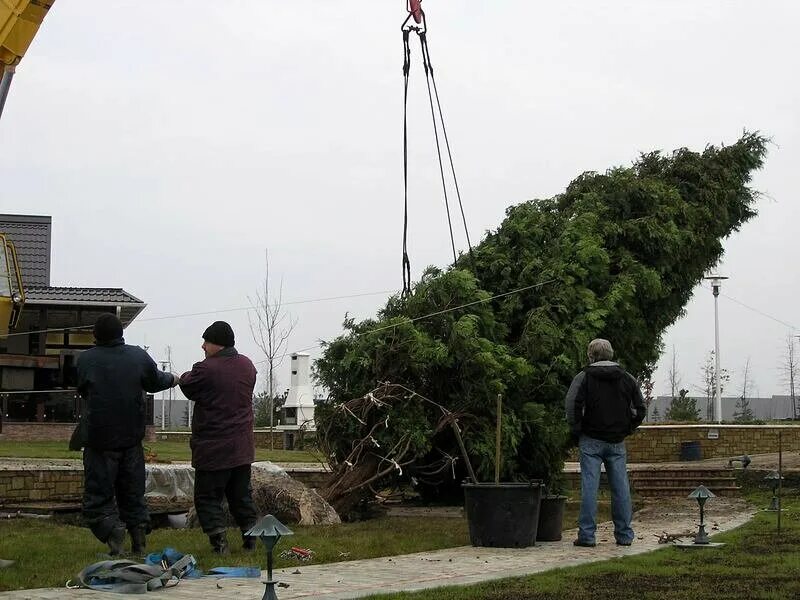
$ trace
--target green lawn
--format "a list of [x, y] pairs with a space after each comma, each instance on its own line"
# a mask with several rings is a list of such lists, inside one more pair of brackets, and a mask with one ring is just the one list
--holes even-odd
[[[467, 545], [469, 541], [466, 519], [425, 517], [423, 522], [416, 518], [382, 518], [369, 521], [331, 526], [305, 527], [291, 526], [296, 535], [281, 541], [277, 553], [292, 546], [311, 548], [315, 553], [313, 564], [395, 555]], [[84, 567], [100, 559], [105, 546], [96, 541], [87, 529], [51, 521], [15, 519], [0, 522], [0, 559], [15, 560], [16, 565], [0, 571], [0, 591], [6, 590], [61, 586]], [[148, 536], [148, 549], [160, 549], [169, 546], [194, 555], [202, 568], [208, 569], [217, 566], [257, 565], [264, 569], [263, 554], [248, 555], [239, 548], [239, 530], [231, 529], [228, 534], [233, 551], [231, 555], [221, 558], [212, 554], [207, 539], [199, 529], [187, 530], [159, 529]], [[573, 528], [577, 517], [578, 503], [568, 503], [564, 524], [565, 528]], [[600, 518], [609, 519], [609, 506], [604, 504], [600, 506]], [[295, 561], [278, 559], [277, 567], [299, 564]]]
[[[538, 575], [499, 581], [465, 588], [444, 588], [423, 592], [369, 596], [370, 600], [552, 600], [566, 598], [573, 600], [659, 600], [666, 598], [673, 600], [787, 600], [800, 598], [800, 501], [796, 492], [784, 503], [783, 532], [776, 534], [776, 513], [759, 513], [753, 521], [735, 530], [716, 536], [713, 540], [727, 542], [726, 547], [704, 550], [669, 548], [642, 555], [542, 573]], [[748, 496], [756, 506], [766, 506], [768, 496], [762, 492]]]
[[[296, 535], [280, 541], [276, 553], [295, 545], [314, 550], [316, 563], [394, 555], [469, 544], [465, 520], [449, 518], [426, 518], [422, 529], [418, 520], [410, 518], [384, 518], [365, 522], [332, 526], [304, 527], [291, 526]], [[37, 520], [16, 519], [0, 522], [0, 558], [15, 560], [16, 564], [9, 568], [0, 570], [0, 590], [63, 586], [66, 581], [87, 565], [103, 558], [99, 555], [105, 548], [85, 528], [63, 525]], [[161, 549], [168, 546], [195, 555], [201, 567], [252, 565], [266, 568], [263, 549], [254, 554], [248, 554], [241, 550], [238, 530], [230, 529], [228, 534], [232, 549], [231, 556], [221, 557], [212, 554], [207, 539], [199, 529], [185, 530], [160, 529], [148, 537], [148, 549]], [[277, 567], [298, 564], [296, 560], [277, 559]]]
[[[0, 441], [0, 457], [29, 458], [80, 459], [82, 453], [68, 450], [67, 442], [30, 442]], [[191, 453], [188, 442], [170, 441], [145, 442], [145, 447], [156, 454], [158, 460], [165, 461], [191, 461]], [[275, 462], [315, 462], [319, 460], [318, 455], [308, 451], [296, 451], [272, 450], [256, 448], [256, 460], [269, 460]]]

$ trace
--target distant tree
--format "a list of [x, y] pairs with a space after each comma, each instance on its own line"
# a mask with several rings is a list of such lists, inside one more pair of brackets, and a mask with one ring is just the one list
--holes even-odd
[[665, 414], [666, 420], [678, 422], [695, 422], [700, 420], [700, 411], [697, 407], [696, 399], [688, 397], [688, 390], [681, 389], [677, 398], [673, 398], [669, 407]]
[[[706, 421], [715, 421], [714, 408], [714, 402], [716, 391], [716, 366], [715, 351], [711, 350], [707, 356], [706, 360], [701, 369], [702, 382], [703, 384], [702, 388], [705, 394], [706, 400]], [[726, 384], [730, 381], [730, 373], [725, 369], [720, 369], [720, 397], [724, 396], [723, 395]]]
[[750, 376], [750, 358], [748, 357], [744, 367], [741, 393], [736, 406], [736, 411], [734, 414], [734, 421], [739, 422], [748, 422], [753, 421], [754, 417], [752, 409], [750, 408], [749, 393], [752, 383]]
[[657, 405], [653, 406], [653, 411], [651, 417], [651, 421], [656, 423], [660, 421], [660, 413]]
[[253, 400], [255, 421], [255, 426], [261, 428], [274, 426], [275, 414], [284, 404], [286, 397], [285, 395], [275, 395], [270, 402], [269, 393], [265, 390], [255, 396]]
[[654, 365], [651, 364], [646, 366], [646, 375], [641, 386], [646, 409], [646, 419], [649, 414], [650, 408], [654, 401], [653, 391], [655, 383], [652, 378], [652, 373], [654, 369]]
[[[276, 293], [272, 288], [270, 282], [268, 251], [265, 251], [265, 276], [263, 280], [263, 289], [257, 289], [255, 298], [250, 298], [251, 310], [247, 312], [252, 336], [254, 341], [265, 357], [264, 361], [267, 378], [267, 398], [275, 398], [277, 386], [277, 371], [285, 358], [288, 347], [288, 341], [297, 323], [285, 310], [282, 297], [282, 279]], [[268, 425], [271, 429], [274, 424], [274, 413], [270, 412], [268, 416]], [[274, 449], [273, 435], [270, 435], [270, 448]]]
[[681, 377], [678, 371], [677, 360], [677, 354], [675, 346], [673, 344], [670, 368], [668, 372], [668, 380], [670, 387], [670, 395], [672, 399], [678, 398], [678, 394], [681, 384]]
[[786, 353], [783, 362], [779, 367], [782, 377], [782, 382], [787, 386], [792, 405], [792, 417], [796, 420], [800, 414], [800, 408], [798, 404], [795, 392], [795, 383], [798, 377], [798, 359], [796, 351], [795, 340], [794, 336], [788, 336], [786, 340]]

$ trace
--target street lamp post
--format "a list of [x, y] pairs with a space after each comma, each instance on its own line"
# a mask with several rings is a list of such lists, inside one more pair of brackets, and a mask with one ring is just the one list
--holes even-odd
[[720, 363], [719, 319], [718, 308], [718, 299], [722, 282], [729, 277], [717, 276], [704, 277], [711, 282], [714, 299], [715, 329], [715, 386], [714, 415], [716, 422], [722, 423], [721, 389], [720, 376], [721, 378]]

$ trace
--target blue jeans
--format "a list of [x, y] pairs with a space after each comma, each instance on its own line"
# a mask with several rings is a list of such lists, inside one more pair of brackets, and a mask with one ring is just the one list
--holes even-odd
[[624, 442], [611, 443], [581, 435], [579, 442], [581, 478], [581, 501], [578, 538], [582, 542], [595, 543], [597, 496], [600, 482], [601, 464], [605, 466], [611, 492], [611, 504], [615, 538], [618, 543], [629, 543], [633, 541], [634, 533], [631, 527], [632, 513], [632, 505], [626, 466], [626, 450]]

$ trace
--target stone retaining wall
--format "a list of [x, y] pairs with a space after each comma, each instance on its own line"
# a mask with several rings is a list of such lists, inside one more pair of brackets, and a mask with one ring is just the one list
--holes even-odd
[[[76, 426], [74, 423], [47, 423], [27, 422], [23, 423], [15, 422], [3, 422], [2, 427], [2, 433], [0, 433], [0, 441], [61, 441], [68, 442]], [[154, 441], [154, 430], [152, 426], [147, 426], [145, 439], [148, 441]]]
[[784, 451], [800, 450], [800, 426], [791, 425], [651, 425], [641, 427], [626, 440], [629, 463], [673, 462], [680, 460], [681, 446], [683, 442], [700, 442], [701, 459], [728, 457], [745, 454], [759, 454], [774, 453], [778, 451], [778, 432], [782, 431], [783, 447]]
[[[13, 469], [0, 469], [0, 508], [5, 504], [15, 504], [33, 502], [75, 502], [81, 500], [83, 493], [83, 469], [79, 467], [49, 465], [40, 467], [32, 466]], [[285, 470], [294, 479], [312, 488], [323, 487], [331, 473], [322, 470], [306, 469], [293, 469], [289, 467]]]
[[[255, 448], [269, 449], [274, 446], [275, 451], [284, 449], [284, 436], [282, 431], [272, 431], [273, 445], [270, 444], [270, 431], [254, 430]], [[175, 441], [184, 442], [188, 445], [191, 434], [187, 431], [174, 432], [172, 431], [160, 431], [156, 430], [153, 435], [154, 441]]]
[[83, 469], [61, 468], [50, 468], [46, 470], [0, 470], [0, 505], [12, 503], [35, 502], [71, 502], [80, 501], [83, 493]]

